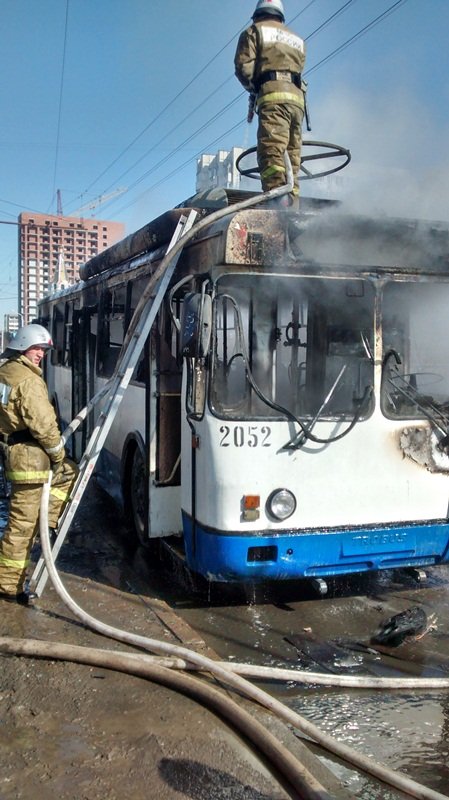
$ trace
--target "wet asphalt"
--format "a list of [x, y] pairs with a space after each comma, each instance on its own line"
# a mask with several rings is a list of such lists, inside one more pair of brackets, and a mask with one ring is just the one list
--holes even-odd
[[[418, 584], [412, 576], [395, 573], [330, 582], [326, 596], [319, 598], [310, 583], [239, 587], [211, 586], [193, 579], [169, 553], [156, 554], [139, 546], [108, 497], [92, 484], [58, 558], [59, 572], [80, 605], [111, 624], [188, 647], [219, 658], [275, 666], [299, 667], [334, 674], [447, 675], [449, 660], [449, 570], [445, 567], [430, 569], [425, 583]], [[64, 718], [55, 735], [42, 717], [40, 726], [49, 752], [48, 780], [42, 779], [41, 792], [53, 791], [57, 775], [64, 797], [99, 797], [102, 791], [114, 798], [128, 749], [152, 763], [151, 777], [161, 797], [271, 798], [275, 800], [290, 796], [289, 790], [271, 777], [265, 766], [220, 722], [201, 719], [205, 712], [166, 689], [125, 689], [128, 679], [99, 670], [89, 683], [98, 685], [85, 704], [86, 717], [76, 724]], [[447, 692], [378, 692], [304, 687], [296, 683], [281, 686], [272, 682], [264, 687], [333, 736], [442, 793], [449, 791], [449, 696]], [[48, 585], [36, 609], [0, 608], [1, 634], [93, 645], [112, 649], [118, 646], [82, 628]], [[367, 653], [372, 635], [382, 622], [394, 614], [416, 605], [437, 616], [437, 627], [421, 639], [375, 653]], [[335, 797], [358, 797], [367, 800], [398, 798], [402, 795], [353, 770], [326, 753], [314, 748], [329, 777]], [[20, 669], [10, 670], [11, 659], [2, 659], [9, 667], [3, 670], [0, 697], [8, 709], [0, 727], [0, 752], [11, 757], [5, 743], [12, 728], [17, 731], [17, 715], [12, 699], [22, 694], [25, 707], [29, 693], [22, 672], [31, 668], [21, 660]], [[81, 706], [73, 688], [83, 683], [80, 666], [58, 665], [57, 696], [76, 721]], [[30, 782], [22, 781], [15, 763], [14, 776], [0, 783], [0, 798], [32, 797]], [[98, 759], [92, 758], [91, 746], [106, 750], [117, 732], [119, 718], [123, 724], [116, 756], [109, 758], [109, 771], [98, 772]], [[70, 794], [84, 758], [89, 789], [85, 795]], [[144, 797], [148, 771], [140, 775], [137, 766], [132, 771], [135, 798]], [[63, 772], [55, 767], [59, 752], [74, 753], [73, 764]], [[51, 675], [40, 665], [42, 701], [51, 691]], [[147, 750], [148, 718], [160, 751]], [[36, 715], [26, 718], [20, 735], [26, 739]], [[6, 501], [0, 499], [0, 529], [6, 520]], [[103, 745], [94, 743], [100, 718]], [[89, 730], [88, 747], [79, 727]], [[235, 769], [223, 768], [227, 758]], [[40, 555], [37, 543], [33, 557]], [[287, 739], [294, 749], [293, 735]]]

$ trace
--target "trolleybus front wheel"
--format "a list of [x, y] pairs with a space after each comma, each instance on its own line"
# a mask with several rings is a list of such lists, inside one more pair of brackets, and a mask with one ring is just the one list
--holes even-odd
[[123, 489], [126, 519], [135, 536], [137, 543], [149, 548], [150, 542], [147, 535], [146, 525], [147, 511], [145, 496], [146, 476], [145, 461], [143, 452], [138, 442], [134, 440], [127, 448], [123, 471]]

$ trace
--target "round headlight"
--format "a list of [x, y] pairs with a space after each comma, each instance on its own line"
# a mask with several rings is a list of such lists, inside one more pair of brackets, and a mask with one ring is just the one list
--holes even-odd
[[293, 494], [289, 490], [283, 489], [278, 489], [271, 494], [267, 502], [267, 509], [270, 515], [279, 520], [283, 521], [290, 517], [294, 512], [296, 508], [296, 500]]

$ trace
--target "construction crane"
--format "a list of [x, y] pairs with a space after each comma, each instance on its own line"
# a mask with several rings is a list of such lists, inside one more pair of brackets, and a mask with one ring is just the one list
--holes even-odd
[[[115, 190], [107, 194], [99, 195], [98, 197], [74, 211], [69, 213], [68, 216], [73, 217], [80, 216], [83, 211], [96, 209], [99, 206], [103, 204], [112, 198], [122, 194], [127, 191], [127, 187], [120, 187]], [[57, 189], [57, 212], [58, 216], [63, 216], [61, 190]]]
[[63, 216], [62, 199], [61, 191], [59, 188], [57, 191], [57, 215], [59, 216]]

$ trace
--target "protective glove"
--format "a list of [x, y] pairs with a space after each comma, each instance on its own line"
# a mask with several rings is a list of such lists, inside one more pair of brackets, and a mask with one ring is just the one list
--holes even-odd
[[53, 474], [53, 478], [57, 476], [63, 476], [65, 471], [65, 468], [64, 459], [60, 460], [56, 461], [58, 462], [52, 462], [51, 467]]

